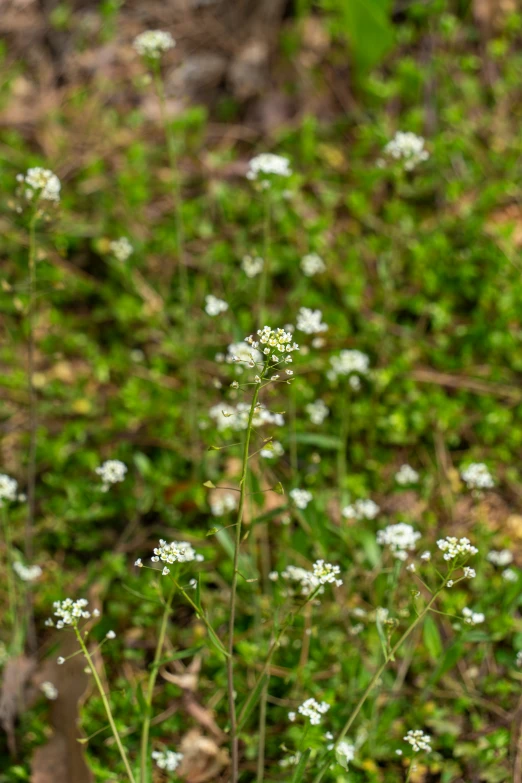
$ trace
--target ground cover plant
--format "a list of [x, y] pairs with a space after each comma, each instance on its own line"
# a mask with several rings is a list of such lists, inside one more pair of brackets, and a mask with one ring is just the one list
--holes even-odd
[[[65, 80], [58, 103], [31, 124], [13, 120], [35, 77], [31, 59], [6, 36], [2, 52], [1, 194], [0, 496], [2, 579], [0, 781], [120, 781], [426, 783], [522, 781], [521, 687], [522, 675], [520, 460], [522, 433], [521, 121], [520, 90], [522, 15], [512, 6], [491, 20], [461, 3], [439, 1], [356, 11], [334, 2], [288, 9], [278, 31], [273, 79], [300, 110], [269, 127], [250, 124], [248, 106], [224, 92], [211, 105], [179, 100], [175, 78], [188, 54], [173, 25], [156, 26], [109, 2], [89, 15], [58, 4], [47, 21], [53, 31], [69, 37], [71, 61], [89, 62], [94, 51], [103, 65], [85, 80]], [[102, 53], [117, 45], [107, 80]], [[361, 24], [368, 33], [368, 51], [359, 47]], [[349, 91], [343, 86], [347, 57], [351, 63]]]

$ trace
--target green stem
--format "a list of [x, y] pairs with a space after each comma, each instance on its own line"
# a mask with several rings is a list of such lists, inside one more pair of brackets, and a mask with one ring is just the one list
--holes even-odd
[[[429, 602], [411, 625], [406, 630], [387, 655], [381, 665], [374, 674], [365, 690], [361, 696], [355, 708], [344, 725], [335, 743], [335, 748], [343, 740], [355, 721], [370, 694], [382, 675], [388, 664], [393, 659], [400, 648], [416, 627], [423, 619], [429, 611], [440, 593], [444, 589], [447, 579], [433, 595]], [[323, 765], [314, 779], [314, 783], [320, 783], [331, 764], [331, 760], [329, 758]]]
[[269, 680], [268, 678], [262, 689], [260, 700], [259, 723], [258, 757], [257, 760], [257, 783], [263, 783], [265, 771], [265, 756], [266, 734], [267, 700]]
[[269, 189], [264, 190], [264, 210], [263, 231], [264, 251], [263, 266], [260, 283], [258, 297], [258, 315], [260, 329], [265, 325], [266, 315], [265, 309], [266, 305], [266, 300], [268, 293], [268, 289], [270, 266], [271, 242], [271, 210]]
[[141, 783], [147, 783], [147, 773], [149, 766], [149, 738], [151, 719], [152, 699], [159, 668], [158, 664], [160, 660], [164, 644], [172, 603], [176, 589], [174, 585], [170, 591], [165, 605], [155, 652], [153, 663], [149, 677], [145, 699], [147, 709], [142, 726], [140, 769]]
[[34, 301], [36, 274], [36, 230], [37, 214], [36, 209], [31, 218], [29, 226], [29, 256], [28, 260], [29, 278], [29, 296], [27, 317], [28, 331], [28, 368], [27, 372], [29, 397], [29, 432], [30, 436], [27, 480], [28, 512], [26, 519], [25, 534], [25, 545], [24, 549], [26, 560], [30, 563], [33, 557], [33, 533], [35, 513], [35, 486], [36, 464], [36, 396], [34, 384]]
[[106, 694], [99, 676], [86, 645], [80, 632], [75, 625], [74, 630], [83, 653], [87, 661], [99, 692], [106, 712], [109, 723], [130, 783], [136, 783], [135, 779], [128, 760], [127, 755], [122, 743], [113, 717], [111, 708]]
[[7, 511], [5, 504], [2, 510], [2, 518], [4, 537], [6, 549], [7, 582], [8, 590], [9, 610], [12, 627], [12, 647], [14, 651], [17, 647], [18, 633], [18, 617], [17, 604], [16, 585], [13, 570], [13, 562], [14, 564], [13, 553], [12, 540]]
[[342, 509], [347, 504], [348, 500], [346, 488], [347, 464], [347, 452], [350, 420], [351, 396], [348, 390], [347, 383], [344, 391], [347, 399], [347, 404], [341, 413], [340, 440], [337, 458], [337, 475], [340, 501]]
[[[234, 688], [234, 634], [238, 572], [238, 568], [244, 506], [247, 487], [247, 480], [249, 456], [249, 449], [254, 413], [259, 394], [260, 381], [255, 388], [250, 408], [243, 449], [242, 468], [240, 483], [240, 495], [236, 526], [233, 566], [233, 571], [230, 597], [227, 672], [228, 694], [232, 763], [231, 774], [231, 783], [237, 783], [239, 770], [237, 727]], [[262, 382], [265, 373], [261, 377]]]

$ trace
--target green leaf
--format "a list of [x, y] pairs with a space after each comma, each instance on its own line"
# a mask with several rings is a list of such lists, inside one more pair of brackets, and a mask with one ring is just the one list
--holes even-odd
[[367, 71], [379, 63], [387, 52], [393, 47], [395, 33], [390, 17], [390, 0], [326, 0], [325, 4], [328, 9], [332, 11], [337, 23], [337, 32], [348, 40], [352, 57], [353, 64], [358, 71]]
[[212, 489], [216, 488], [215, 484], [211, 481], [209, 480], [205, 482], [204, 482], [203, 486], [208, 488]]
[[443, 652], [443, 647], [436, 621], [429, 613], [424, 620], [423, 629], [423, 640], [430, 655], [433, 660], [439, 660]]
[[277, 494], [284, 495], [284, 488], [281, 482], [279, 482], [274, 486], [273, 491], [277, 493]]
[[325, 449], [334, 450], [338, 450], [341, 445], [341, 439], [332, 436], [324, 435], [317, 433], [296, 433], [295, 438], [296, 443], [315, 446]]
[[303, 779], [308, 761], [311, 754], [311, 748], [309, 748], [303, 752], [301, 756], [292, 778], [292, 783], [300, 783]]
[[249, 695], [243, 705], [239, 713], [239, 718], [237, 730], [239, 732], [243, 729], [250, 715], [258, 702], [263, 689], [269, 679], [269, 675], [265, 674], [259, 679], [257, 684], [254, 689]]

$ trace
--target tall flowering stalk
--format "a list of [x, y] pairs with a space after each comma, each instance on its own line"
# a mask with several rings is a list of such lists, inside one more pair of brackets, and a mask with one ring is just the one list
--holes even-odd
[[16, 480], [4, 474], [0, 474], [0, 506], [2, 517], [2, 524], [4, 540], [6, 552], [6, 568], [9, 610], [9, 618], [12, 625], [12, 639], [11, 646], [13, 651], [18, 649], [19, 634], [18, 609], [17, 592], [13, 569], [15, 561], [13, 555], [13, 545], [8, 513], [8, 504], [16, 499], [17, 493], [17, 484]]

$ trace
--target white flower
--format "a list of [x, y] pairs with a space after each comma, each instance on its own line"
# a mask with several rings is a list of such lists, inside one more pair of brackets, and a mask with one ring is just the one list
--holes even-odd
[[395, 475], [395, 479], [398, 484], [402, 486], [417, 483], [419, 479], [419, 473], [412, 468], [409, 464], [403, 464], [400, 468]]
[[211, 497], [210, 501], [211, 511], [214, 516], [220, 517], [236, 509], [238, 503], [238, 499], [235, 493], [229, 493], [216, 494]]
[[320, 426], [329, 415], [329, 410], [325, 403], [321, 399], [317, 399], [312, 403], [307, 404], [305, 408], [306, 411], [309, 416], [312, 423]]
[[106, 634], [106, 638], [110, 640], [112, 640], [116, 638], [116, 634], [113, 630], [109, 630]]
[[337, 577], [340, 573], [340, 566], [326, 563], [321, 559], [315, 562], [313, 566], [313, 575], [319, 584], [333, 583], [337, 586], [340, 586], [344, 583], [339, 579]]
[[312, 572], [297, 566], [289, 565], [281, 574], [281, 576], [284, 580], [299, 583], [299, 586], [303, 595], [308, 595], [314, 591], [319, 586], [319, 582]]
[[18, 484], [16, 480], [12, 478], [5, 474], [0, 474], [0, 508], [3, 501], [15, 501], [17, 498], [17, 490]]
[[261, 346], [266, 346], [260, 349], [265, 356], [265, 362], [269, 363], [272, 359], [277, 362], [283, 361], [292, 362], [290, 354], [295, 351], [299, 350], [299, 345], [293, 341], [293, 337], [291, 331], [280, 328], [273, 329], [269, 326], [265, 325], [263, 328], [257, 331], [257, 340], [253, 334], [244, 339], [247, 343], [257, 350]]
[[497, 566], [502, 567], [510, 565], [513, 561], [513, 555], [510, 550], [506, 549], [498, 551], [493, 550], [488, 553], [486, 559], [494, 565]]
[[153, 549], [154, 555], [151, 559], [153, 563], [161, 561], [170, 564], [177, 562], [188, 562], [196, 559], [196, 553], [190, 543], [184, 541], [167, 543], [164, 539], [160, 539], [158, 547]]
[[152, 759], [155, 761], [158, 768], [171, 772], [176, 771], [180, 764], [183, 758], [183, 754], [169, 750], [163, 751], [153, 751], [151, 754]]
[[307, 506], [312, 499], [312, 494], [308, 491], [303, 489], [295, 488], [289, 492], [289, 495], [293, 501], [297, 508], [302, 509], [300, 510], [306, 509]]
[[323, 332], [327, 330], [328, 326], [321, 322], [322, 318], [322, 312], [319, 310], [315, 310], [305, 307], [301, 307], [297, 314], [296, 327], [298, 330], [308, 334], [315, 334]]
[[270, 153], [263, 153], [250, 160], [248, 170], [246, 176], [249, 180], [254, 180], [258, 179], [259, 175], [273, 175], [287, 177], [292, 174], [288, 158]]
[[165, 566], [162, 570], [162, 576], [165, 576], [169, 574], [170, 573], [170, 569], [169, 568]]
[[448, 588], [452, 588], [454, 584], [454, 581], [452, 580], [448, 580], [446, 584], [447, 589]]
[[269, 441], [260, 451], [260, 456], [264, 458], [272, 459], [284, 455], [284, 449], [281, 443], [277, 441]]
[[252, 367], [263, 362], [263, 356], [261, 352], [244, 341], [243, 342], [233, 343], [229, 345], [227, 349], [226, 362], [230, 364], [234, 363], [246, 367]]
[[296, 712], [294, 711], [290, 711], [288, 714], [288, 718], [290, 722], [295, 722], [296, 718]]
[[47, 169], [39, 167], [28, 168], [26, 175], [19, 175], [18, 180], [25, 183], [27, 187], [25, 191], [25, 195], [27, 199], [31, 200], [36, 193], [40, 200], [55, 202], [59, 202], [60, 196], [61, 184], [59, 178], [51, 171]]
[[145, 57], [153, 59], [159, 59], [163, 53], [169, 50], [175, 46], [175, 41], [170, 33], [162, 30], [149, 30], [138, 35], [134, 40], [134, 47], [138, 54]]
[[130, 242], [127, 237], [121, 237], [117, 240], [111, 241], [109, 246], [111, 251], [118, 261], [123, 262], [127, 261], [133, 252], [133, 248]]
[[471, 463], [469, 466], [461, 471], [461, 477], [469, 489], [489, 489], [494, 487], [494, 481], [488, 468], [484, 463]]
[[437, 545], [440, 550], [444, 552], [444, 560], [449, 561], [459, 557], [468, 557], [472, 555], [477, 554], [478, 550], [476, 547], [472, 546], [468, 538], [464, 537], [459, 539], [455, 537], [447, 537], [437, 541]]
[[271, 571], [270, 573], [269, 571], [268, 577], [271, 581], [275, 582], [278, 581], [279, 577], [279, 573], [276, 571]]
[[58, 696], [58, 691], [54, 684], [49, 681], [44, 681], [40, 686], [41, 691], [42, 691], [48, 700], [56, 700]]
[[355, 756], [355, 746], [351, 743], [345, 740], [339, 742], [335, 749], [336, 758], [339, 764], [345, 769], [347, 769], [350, 762], [354, 760]]
[[[219, 431], [230, 429], [236, 431], [246, 430], [248, 425], [250, 406], [249, 404], [240, 402], [235, 407], [227, 404], [219, 404], [212, 407], [209, 411], [209, 415], [215, 422]], [[277, 426], [284, 426], [284, 417], [279, 413], [272, 413], [260, 405], [255, 410], [252, 422], [254, 427], [259, 427], [266, 424], [273, 424]]]
[[[416, 567], [415, 563], [410, 563], [406, 568], [407, 571], [411, 573], [415, 573], [416, 571]], [[402, 559], [401, 557], [400, 559]]]
[[343, 350], [339, 355], [330, 357], [330, 362], [332, 369], [326, 374], [330, 380], [334, 380], [339, 376], [351, 375], [353, 373], [357, 373], [361, 375], [367, 375], [369, 371], [369, 357], [365, 354], [358, 350]]
[[421, 730], [409, 730], [403, 739], [411, 745], [414, 752], [424, 751], [431, 752], [431, 736], [422, 732]]
[[466, 578], [471, 579], [476, 577], [476, 572], [473, 568], [469, 567], [464, 567], [463, 571], [465, 579]]
[[127, 472], [127, 466], [119, 460], [110, 459], [106, 461], [94, 470], [100, 477], [103, 483], [102, 488], [105, 492], [109, 487], [109, 485], [118, 483], [123, 481]]
[[301, 260], [300, 264], [302, 272], [308, 277], [312, 277], [316, 274], [323, 272], [326, 268], [325, 263], [319, 255], [315, 253], [311, 253], [304, 256]]
[[257, 257], [253, 257], [249, 255], [245, 255], [242, 260], [241, 265], [244, 272], [248, 278], [253, 278], [260, 274], [263, 270], [264, 262], [262, 258], [258, 256]]
[[428, 159], [429, 155], [428, 151], [424, 149], [425, 139], [411, 132], [407, 132], [397, 131], [394, 138], [385, 145], [384, 153], [390, 156], [394, 159], [403, 161], [405, 170], [409, 171], [414, 169], [419, 163]]
[[143, 566], [143, 564], [141, 558], [139, 558], [135, 561], [134, 565], [137, 567], [142, 568]]
[[518, 581], [518, 572], [511, 568], [507, 568], [502, 571], [502, 577], [506, 582], [513, 583]]
[[86, 608], [89, 602], [85, 599], [79, 599], [75, 601], [69, 598], [60, 601], [56, 601], [52, 604], [55, 610], [53, 614], [59, 619], [55, 621], [50, 617], [46, 625], [54, 625], [58, 630], [68, 626], [76, 627], [81, 619], [89, 619], [92, 615]]
[[58, 665], [63, 665], [65, 662], [65, 658], [60, 656], [60, 657], [57, 658], [57, 661], [56, 661]]
[[[296, 766], [299, 762], [301, 755], [298, 751], [294, 754], [290, 754], [287, 758], [279, 760], [279, 767], [286, 768], [292, 766]], [[295, 712], [291, 712], [288, 716], [293, 715], [292, 722], [295, 720]]]
[[430, 561], [431, 559], [431, 553], [430, 551], [426, 551], [421, 554], [420, 559], [426, 562]]
[[13, 563], [13, 570], [18, 574], [19, 578], [26, 582], [31, 582], [36, 580], [42, 575], [42, 571], [41, 567], [37, 565], [27, 566], [18, 561]]
[[210, 316], [216, 316], [228, 310], [229, 305], [225, 301], [218, 298], [213, 295], [207, 295], [205, 298], [205, 312]]
[[323, 715], [330, 709], [330, 705], [324, 701], [319, 703], [313, 698], [308, 698], [303, 704], [298, 707], [298, 713], [308, 718], [311, 725], [319, 725]]
[[400, 523], [387, 526], [384, 530], [378, 530], [376, 539], [378, 544], [388, 546], [393, 556], [401, 561], [407, 559], [407, 552], [415, 550], [417, 540], [421, 537], [421, 533], [415, 530], [411, 525], [404, 523]]
[[469, 607], [464, 607], [462, 610], [462, 614], [464, 618], [464, 622], [469, 625], [474, 626], [483, 623], [485, 619], [485, 614], [478, 612], [473, 612]]
[[372, 520], [379, 514], [380, 508], [372, 499], [358, 499], [353, 503], [343, 508], [341, 513], [346, 518], [355, 518], [359, 520], [365, 519]]

